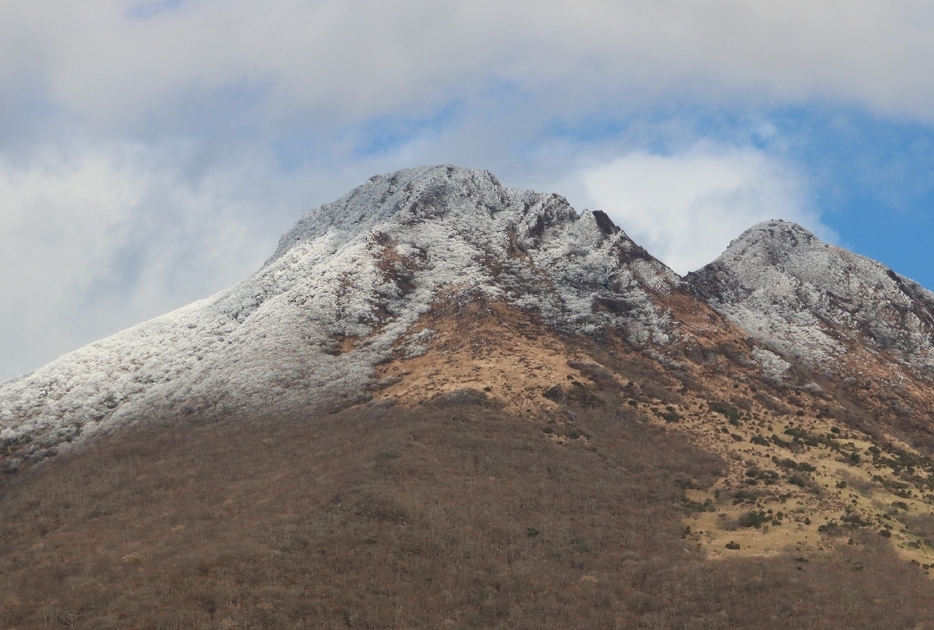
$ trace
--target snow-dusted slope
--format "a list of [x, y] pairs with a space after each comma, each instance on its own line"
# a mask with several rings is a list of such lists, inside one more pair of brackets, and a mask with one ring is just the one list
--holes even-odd
[[806, 364], [832, 370], [835, 363], [854, 346], [884, 352], [930, 378], [934, 372], [934, 294], [877, 262], [823, 242], [797, 224], [781, 221], [768, 221], [753, 226], [732, 243], [720, 258], [686, 278], [693, 291], [733, 322], [770, 347]]
[[0, 444], [18, 456], [39, 459], [61, 442], [145, 418], [206, 410], [255, 412], [324, 406], [361, 395], [374, 377], [373, 365], [399, 351], [419, 353], [421, 337], [406, 338], [406, 330], [438, 300], [481, 296], [504, 301], [540, 315], [544, 321], [569, 332], [592, 333], [602, 326], [620, 327], [634, 344], [667, 344], [673, 323], [653, 303], [653, 294], [663, 294], [682, 284], [677, 276], [635, 244], [600, 212], [578, 214], [559, 196], [503, 188], [489, 172], [447, 167], [426, 167], [373, 178], [338, 201], [308, 212], [281, 240], [277, 251], [256, 274], [226, 291], [73, 352], [28, 375], [0, 384]]

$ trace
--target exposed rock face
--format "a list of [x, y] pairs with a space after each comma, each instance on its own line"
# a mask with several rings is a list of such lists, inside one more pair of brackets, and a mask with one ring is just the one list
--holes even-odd
[[485, 298], [505, 302], [565, 332], [593, 334], [606, 326], [621, 330], [635, 345], [667, 344], [674, 333], [672, 321], [652, 297], [678, 290], [682, 280], [629, 239], [603, 212], [578, 214], [561, 196], [503, 188], [489, 172], [443, 166], [414, 169], [372, 178], [339, 200], [308, 212], [281, 240], [276, 252], [255, 275], [226, 291], [71, 353], [34, 372], [0, 385], [0, 437], [7, 447], [18, 444], [29, 458], [41, 458], [51, 446], [154, 414], [183, 414], [198, 411], [257, 411], [338, 404], [358, 398], [375, 377], [374, 366], [401, 351], [410, 355], [422, 352], [432, 330], [405, 337], [412, 324], [438, 300]]
[[767, 221], [752, 227], [735, 240], [718, 259], [685, 278], [693, 291], [730, 320], [772, 349], [806, 365], [832, 371], [846, 363], [845, 355], [856, 347], [888, 353], [893, 358], [929, 378], [934, 376], [934, 294], [879, 263], [840, 248], [822, 242], [801, 226], [783, 221]]

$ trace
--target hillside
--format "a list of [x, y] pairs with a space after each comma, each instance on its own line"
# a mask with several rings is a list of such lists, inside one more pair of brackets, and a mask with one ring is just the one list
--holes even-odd
[[0, 384], [3, 496], [0, 505], [0, 618], [6, 627], [170, 628], [337, 627], [921, 627], [930, 616], [934, 554], [934, 440], [931, 383], [934, 294], [874, 261], [821, 242], [800, 226], [773, 220], [750, 228], [710, 265], [682, 279], [630, 239], [600, 211], [577, 212], [560, 196], [504, 188], [487, 172], [441, 166], [376, 176], [341, 199], [305, 214], [258, 273], [227, 291], [74, 352], [28, 375]]

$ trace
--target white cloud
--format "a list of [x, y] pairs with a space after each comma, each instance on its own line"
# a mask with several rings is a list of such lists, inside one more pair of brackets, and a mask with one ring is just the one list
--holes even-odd
[[32, 168], [22, 168], [5, 161], [0, 169], [0, 271], [0, 296], [0, 328], [9, 332], [0, 339], [0, 378], [13, 375], [25, 356], [30, 354], [52, 358], [75, 327], [72, 322], [60, 321], [57, 314], [73, 313], [90, 281], [107, 268], [114, 244], [126, 239], [128, 210], [142, 195], [143, 182], [127, 175], [98, 155], [88, 155], [76, 162], [65, 164], [44, 159]]
[[[297, 200], [274, 190], [284, 179], [242, 169], [214, 169], [193, 177], [183, 166], [146, 147], [119, 145], [52, 158], [47, 153], [22, 162], [0, 155], [0, 381], [26, 371], [72, 349], [225, 288], [254, 271], [273, 250], [278, 236], [291, 221]], [[173, 159], [182, 161], [178, 150]], [[286, 190], [295, 194], [294, 184]]]
[[680, 274], [695, 270], [719, 256], [732, 239], [757, 222], [779, 218], [797, 222], [826, 238], [834, 238], [830, 230], [822, 225], [808, 203], [806, 184], [802, 176], [754, 148], [732, 148], [701, 144], [682, 154], [666, 156], [637, 152], [582, 171], [579, 177], [585, 192], [596, 208], [604, 210], [639, 244]]
[[566, 110], [624, 99], [637, 103], [667, 93], [716, 102], [736, 100], [803, 101], [815, 98], [858, 103], [879, 111], [934, 119], [934, 76], [928, 70], [934, 62], [934, 10], [927, 1], [815, 0], [765, 3], [748, 0], [556, 1], [549, 2], [476, 0], [442, 3], [431, 0], [340, 0], [298, 1], [190, 0], [142, 19], [133, 16], [134, 1], [101, 0], [90, 3], [12, 0], [0, 10], [0, 77], [13, 77], [25, 67], [41, 75], [54, 102], [94, 119], [133, 117], [179, 98], [179, 93], [209, 94], [218, 89], [252, 82], [266, 87], [264, 103], [268, 116], [313, 113], [327, 120], [351, 120], [391, 110], [423, 109], [489, 89], [490, 82], [502, 81], [548, 97], [544, 106]]

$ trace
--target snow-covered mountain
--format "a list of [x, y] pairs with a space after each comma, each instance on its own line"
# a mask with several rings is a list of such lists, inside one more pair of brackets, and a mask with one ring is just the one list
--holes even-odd
[[[61, 451], [142, 423], [148, 432], [126, 431], [125, 441], [166, 431], [188, 441], [191, 423], [231, 420], [214, 426], [241, 428], [261, 424], [327, 430], [329, 421], [364, 425], [378, 443], [381, 414], [459, 421], [490, 412], [523, 428], [522, 448], [543, 440], [587, 460], [630, 461], [614, 434], [627, 423], [678, 435], [724, 463], [713, 486], [683, 478], [678, 483], [691, 520], [682, 537], [714, 557], [726, 554], [766, 555], [814, 542], [820, 552], [844, 529], [881, 529], [906, 560], [934, 568], [934, 545], [915, 517], [934, 506], [934, 294], [878, 263], [830, 245], [795, 224], [772, 220], [749, 228], [713, 263], [683, 279], [634, 243], [602, 211], [576, 211], [559, 195], [503, 188], [489, 172], [438, 165], [374, 177], [344, 197], [311, 211], [283, 236], [276, 251], [255, 274], [226, 291], [68, 354], [32, 373], [0, 384], [0, 473], [16, 473]], [[102, 448], [127, 442], [95, 440]]]
[[797, 224], [781, 221], [768, 221], [753, 226], [736, 239], [718, 259], [687, 277], [687, 281], [698, 296], [769, 348], [811, 367], [818, 367], [830, 373], [839, 372], [841, 367], [858, 368], [848, 364], [847, 355], [855, 350], [887, 354], [887, 359], [909, 367], [928, 378], [934, 377], [934, 294], [877, 262], [821, 241]]
[[[771, 220], [748, 229], [714, 262], [682, 279], [636, 244], [601, 211], [576, 211], [559, 195], [504, 188], [489, 172], [437, 165], [374, 177], [342, 198], [308, 212], [282, 238], [276, 251], [254, 275], [226, 291], [72, 352], [30, 374], [0, 384], [0, 439], [9, 469], [40, 460], [65, 444], [153, 417], [183, 417], [193, 414], [245, 414], [342, 407], [369, 399], [388, 362], [423, 355], [436, 341], [438, 332], [421, 321], [446, 303], [495, 302], [555, 334], [598, 339], [609, 330], [664, 370], [696, 370], [695, 380], [715, 369], [720, 375], [762, 378], [773, 386], [822, 390], [812, 379], [860, 378], [895, 372], [918, 385], [895, 403], [872, 401], [876, 407], [921, 408], [934, 370], [934, 294], [876, 262], [822, 242], [796, 224]], [[729, 364], [716, 363], [720, 355], [732, 357]]]
[[504, 188], [489, 172], [443, 166], [407, 170], [373, 178], [344, 197], [309, 212], [283, 236], [275, 253], [256, 274], [228, 290], [70, 353], [36, 371], [0, 385], [0, 437], [15, 466], [24, 458], [35, 461], [53, 452], [58, 445], [150, 417], [172, 414], [254, 412], [346, 404], [363, 398], [376, 377], [374, 366], [400, 352], [409, 356], [423, 352], [432, 331], [406, 336], [413, 323], [439, 300], [490, 298], [504, 301], [565, 332], [591, 335], [605, 326], [621, 330], [633, 344], [666, 344], [674, 333], [671, 318], [652, 299], [683, 284], [678, 276], [635, 244], [601, 212], [576, 212], [561, 196]]

